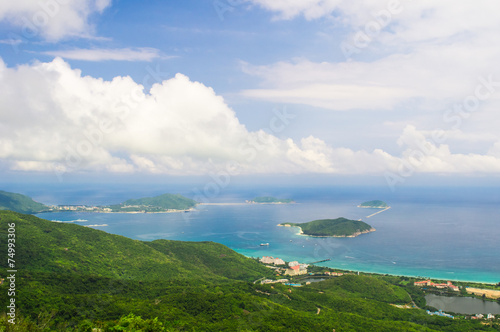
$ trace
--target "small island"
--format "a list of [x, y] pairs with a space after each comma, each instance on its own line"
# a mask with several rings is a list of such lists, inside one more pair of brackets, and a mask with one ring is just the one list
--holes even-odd
[[246, 203], [253, 204], [291, 204], [296, 203], [291, 199], [280, 199], [273, 197], [268, 196], [264, 196], [262, 197], [257, 197], [252, 200], [248, 201], [247, 199]]
[[371, 200], [373, 201], [369, 201], [361, 203], [358, 207], [363, 208], [374, 208], [385, 209], [389, 207], [388, 204], [380, 200]]
[[373, 227], [359, 220], [352, 220], [341, 217], [336, 219], [328, 219], [316, 220], [304, 223], [282, 223], [277, 226], [294, 227], [300, 227], [300, 234], [316, 237], [353, 237], [375, 231]]

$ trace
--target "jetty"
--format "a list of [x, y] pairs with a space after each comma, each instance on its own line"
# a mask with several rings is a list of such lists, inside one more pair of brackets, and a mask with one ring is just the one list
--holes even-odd
[[376, 212], [368, 216], [365, 217], [368, 218], [369, 218], [385, 211], [386, 211], [391, 208], [390, 206], [382, 210]]

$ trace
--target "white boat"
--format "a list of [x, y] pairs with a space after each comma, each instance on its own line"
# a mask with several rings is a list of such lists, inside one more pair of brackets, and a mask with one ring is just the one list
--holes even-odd
[[269, 246], [269, 243], [261, 243], [260, 246]]

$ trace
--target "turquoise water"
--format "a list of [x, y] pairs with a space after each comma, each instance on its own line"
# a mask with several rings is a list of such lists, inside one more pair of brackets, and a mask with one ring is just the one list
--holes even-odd
[[[355, 188], [349, 189], [294, 190], [289, 188], [286, 196], [296, 199], [299, 204], [287, 205], [231, 205], [223, 206], [201, 205], [192, 213], [140, 214], [50, 213], [38, 214], [43, 218], [50, 220], [70, 221], [81, 225], [108, 225], [91, 227], [138, 240], [168, 239], [190, 241], [212, 241], [221, 243], [246, 256], [259, 257], [266, 255], [307, 263], [328, 259], [332, 259], [319, 265], [358, 271], [428, 277], [433, 278], [496, 283], [500, 281], [500, 251], [498, 245], [500, 234], [500, 201], [496, 190], [483, 190], [429, 189], [421, 188], [390, 194], [383, 190]], [[352, 238], [315, 238], [298, 235], [296, 228], [277, 227], [281, 222], [305, 222], [317, 219], [337, 217], [361, 219], [376, 228], [375, 232]], [[386, 200], [392, 208], [368, 219], [365, 217], [379, 210], [356, 208], [360, 202], [372, 199]], [[241, 190], [217, 197], [218, 201], [241, 202], [254, 196], [254, 192]], [[267, 242], [270, 246], [259, 246]]]

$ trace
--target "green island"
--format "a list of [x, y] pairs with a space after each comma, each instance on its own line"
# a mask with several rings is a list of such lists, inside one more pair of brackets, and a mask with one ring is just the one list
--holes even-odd
[[[500, 331], [498, 320], [474, 320], [459, 316], [454, 319], [428, 315], [423, 290], [413, 285], [417, 278], [362, 274], [309, 265], [309, 276], [286, 276], [293, 285], [280, 282], [274, 271], [256, 260], [239, 254], [223, 245], [211, 242], [186, 242], [165, 240], [139, 241], [74, 224], [55, 223], [29, 215], [0, 210], [0, 238], [7, 239], [9, 234], [15, 234], [15, 251], [10, 251], [16, 267], [22, 269], [22, 273], [6, 272], [13, 269], [4, 258], [0, 262], [0, 302], [4, 307], [0, 320], [0, 331], [151, 331], [333, 331]], [[9, 247], [7, 241], [0, 241], [0, 251], [7, 254]], [[302, 278], [318, 277], [326, 280], [309, 284]], [[15, 295], [9, 295], [10, 288], [15, 288]], [[266, 278], [277, 283], [262, 283]], [[301, 287], [293, 286], [302, 281]]]
[[159, 196], [136, 199], [130, 199], [120, 204], [110, 205], [101, 208], [108, 212], [142, 212], [146, 213], [165, 212], [186, 211], [191, 209], [198, 203], [195, 201], [178, 194], [164, 194]]
[[385, 209], [389, 207], [387, 203], [380, 200], [371, 200], [373, 201], [369, 201], [361, 203], [358, 207], [365, 208], [376, 208]]
[[355, 237], [359, 235], [375, 231], [373, 227], [360, 220], [352, 220], [341, 217], [336, 219], [328, 219], [316, 220], [304, 223], [282, 223], [277, 226], [294, 227], [300, 227], [300, 234], [318, 237]]
[[41, 203], [36, 202], [31, 198], [25, 195], [3, 191], [0, 191], [0, 210], [9, 210], [22, 213], [27, 213], [31, 214], [49, 211], [50, 207], [45, 205]]
[[257, 197], [252, 200], [248, 201], [247, 202], [247, 203], [254, 204], [287, 204], [296, 203], [291, 199], [279, 199], [274, 197], [268, 196], [263, 196], [261, 197]]

